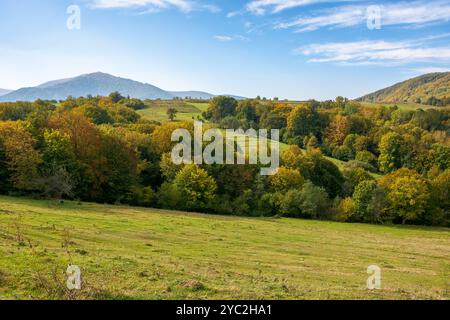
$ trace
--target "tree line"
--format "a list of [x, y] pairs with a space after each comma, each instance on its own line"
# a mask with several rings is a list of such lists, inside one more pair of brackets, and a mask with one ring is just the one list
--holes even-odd
[[[219, 214], [254, 216], [280, 216], [353, 222], [382, 223], [404, 223], [434, 225], [449, 225], [450, 156], [449, 137], [450, 114], [449, 109], [405, 111], [395, 107], [368, 108], [341, 97], [333, 101], [293, 103], [255, 99], [238, 101], [229, 97], [217, 97], [211, 100], [209, 108], [202, 116], [207, 123], [225, 128], [280, 129], [282, 142], [288, 145], [281, 155], [281, 167], [276, 175], [267, 177], [260, 175], [259, 165], [174, 165], [171, 160], [171, 133], [179, 127], [194, 131], [192, 122], [174, 122], [160, 123], [143, 118], [135, 111], [149, 106], [140, 100], [123, 97], [116, 92], [107, 97], [69, 98], [63, 102], [45, 101], [6, 103], [0, 104], [0, 193], [4, 194], [125, 204]], [[344, 161], [344, 166], [338, 166], [332, 158]]]

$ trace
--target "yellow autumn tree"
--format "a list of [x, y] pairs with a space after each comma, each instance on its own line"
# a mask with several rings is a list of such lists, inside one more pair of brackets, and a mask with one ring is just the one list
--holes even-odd
[[38, 175], [38, 165], [42, 162], [41, 155], [34, 148], [35, 140], [29, 132], [27, 131], [22, 122], [2, 122], [0, 125], [0, 154], [4, 155], [4, 159], [9, 176], [10, 181], [16, 189], [23, 190], [32, 190], [34, 187], [34, 182]]

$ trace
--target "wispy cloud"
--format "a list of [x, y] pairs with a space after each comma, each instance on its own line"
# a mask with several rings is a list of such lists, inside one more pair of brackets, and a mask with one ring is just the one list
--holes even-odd
[[248, 3], [246, 7], [247, 11], [257, 15], [263, 15], [268, 12], [273, 13], [278, 13], [285, 10], [294, 8], [318, 3], [333, 2], [356, 1], [358, 0], [253, 0]]
[[[414, 62], [446, 62], [450, 61], [450, 46], [431, 46], [427, 43], [431, 38], [419, 40], [394, 42], [384, 41], [367, 41], [315, 44], [310, 45], [294, 50], [295, 54], [311, 57], [307, 62], [316, 63], [335, 63], [351, 65], [373, 65], [406, 64]], [[443, 35], [444, 38], [449, 35]]]
[[[404, 2], [392, 4], [387, 4], [380, 6], [381, 12], [381, 22], [382, 26], [402, 25], [412, 25], [416, 26], [430, 23], [450, 21], [450, 0], [440, 1], [426, 1]], [[322, 28], [339, 28], [350, 27], [365, 24], [367, 23], [367, 12], [368, 6], [360, 5], [353, 5], [351, 6], [343, 6], [319, 12], [318, 14], [314, 15], [300, 17], [292, 21], [280, 23], [276, 24], [275, 28], [280, 29], [296, 28], [296, 32], [304, 32], [313, 31]]]
[[147, 12], [155, 12], [159, 11], [163, 9], [172, 8], [176, 8], [184, 12], [189, 12], [197, 10], [204, 10], [212, 12], [217, 12], [221, 9], [214, 5], [200, 3], [196, 1], [190, 0], [91, 0], [92, 7], [99, 9], [127, 8], [146, 8]]
[[246, 41], [250, 40], [246, 37], [239, 35], [218, 35], [214, 36], [214, 40], [215, 39], [222, 42], [227, 42], [239, 40], [242, 41]]

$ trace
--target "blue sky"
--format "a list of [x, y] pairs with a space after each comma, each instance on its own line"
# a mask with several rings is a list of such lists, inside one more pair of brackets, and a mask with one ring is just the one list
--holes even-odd
[[[0, 5], [0, 88], [13, 89], [37, 85], [46, 81], [99, 71], [152, 84], [167, 90], [200, 90], [218, 94], [233, 94], [252, 97], [256, 95], [295, 99], [330, 99], [340, 95], [354, 98], [411, 77], [429, 72], [450, 70], [450, 0], [384, 1], [349, 0], [345, 1], [304, 0], [53, 0], [1, 0]], [[71, 5], [78, 5], [81, 10], [81, 29], [69, 30], [66, 23], [68, 18], [67, 9]], [[381, 28], [373, 28], [375, 19], [369, 19], [369, 29], [367, 16], [377, 17], [379, 12]]]

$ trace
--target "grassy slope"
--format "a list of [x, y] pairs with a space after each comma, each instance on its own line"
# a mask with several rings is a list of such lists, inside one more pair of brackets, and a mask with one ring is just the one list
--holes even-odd
[[367, 107], [377, 107], [381, 106], [390, 107], [397, 106], [400, 110], [407, 111], [414, 111], [418, 109], [428, 110], [429, 109], [434, 109], [441, 110], [445, 108], [450, 108], [448, 107], [438, 107], [430, 106], [414, 103], [402, 103], [398, 104], [392, 103], [379, 103], [361, 102], [362, 106]]
[[[274, 298], [278, 299], [335, 298], [379, 299], [392, 298], [399, 299], [428, 298], [449, 299], [450, 234], [448, 229], [413, 227], [378, 226], [284, 219], [242, 218], [179, 213], [159, 210], [89, 204], [66, 203], [62, 205], [48, 202], [6, 197], [0, 197], [0, 298], [22, 299], [33, 298], [68, 298], [67, 292], [63, 291], [65, 269], [69, 263], [79, 265], [83, 273], [85, 287], [72, 298], [147, 298], [151, 299], [198, 298], [253, 299]], [[366, 289], [366, 268], [373, 263], [382, 268], [382, 290], [370, 291]]]
[[422, 102], [426, 101], [429, 97], [443, 98], [450, 95], [450, 72], [444, 73], [432, 73], [420, 76], [394, 85], [365, 96], [361, 98], [362, 101], [371, 102], [402, 103], [415, 103], [418, 98], [422, 98]]
[[199, 115], [201, 117], [202, 112], [206, 111], [208, 107], [208, 103], [190, 103], [166, 101], [160, 102], [155, 101], [154, 104], [145, 109], [137, 111], [139, 114], [147, 119], [162, 122], [167, 122], [168, 118], [167, 111], [169, 107], [175, 108], [178, 112], [176, 116], [176, 120], [181, 121], [190, 121], [194, 116], [195, 120]]

